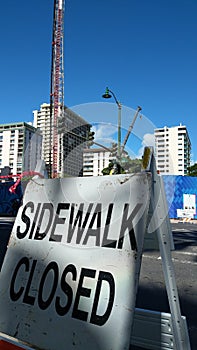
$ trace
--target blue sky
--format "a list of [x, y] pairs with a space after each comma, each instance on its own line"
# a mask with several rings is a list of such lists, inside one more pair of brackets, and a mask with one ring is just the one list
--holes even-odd
[[[197, 95], [197, 0], [66, 0], [65, 19], [65, 43], [64, 47], [65, 65], [65, 104], [70, 107], [86, 104], [98, 103], [103, 102], [102, 95], [107, 85], [114, 92], [118, 100], [125, 106], [134, 110], [140, 105], [144, 117], [157, 127], [172, 126], [182, 124], [187, 126], [192, 144], [192, 155], [193, 161], [197, 161], [196, 115]], [[53, 0], [10, 0], [1, 2], [0, 20], [1, 42], [0, 69], [0, 90], [1, 102], [0, 123], [5, 123], [19, 121], [33, 121], [32, 110], [37, 109], [44, 102], [49, 102], [50, 86], [51, 47], [53, 10]], [[101, 114], [99, 122], [105, 122], [104, 118]], [[114, 114], [114, 123], [118, 122]]]

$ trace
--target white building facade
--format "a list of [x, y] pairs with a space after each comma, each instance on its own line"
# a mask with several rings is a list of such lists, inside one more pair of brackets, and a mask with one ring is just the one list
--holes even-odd
[[112, 157], [110, 155], [111, 153], [103, 148], [91, 148], [89, 149], [85, 149], [83, 155], [83, 175], [84, 177], [89, 176], [102, 176], [102, 170], [107, 167], [108, 167], [110, 160]]
[[187, 169], [190, 165], [191, 149], [191, 143], [186, 126], [180, 124], [179, 126], [159, 128], [155, 129], [154, 133], [155, 139], [155, 153], [157, 168], [161, 175], [182, 175], [182, 176], [187, 174]]
[[9, 166], [13, 175], [20, 174], [24, 171], [34, 171], [36, 167], [37, 163], [41, 158], [42, 144], [42, 137], [40, 131], [35, 128], [31, 125], [22, 121], [21, 123], [3, 124], [0, 125], [0, 168], [5, 168], [3, 167]]
[[[59, 123], [58, 130], [58, 142], [57, 153], [58, 170], [59, 176], [83, 176], [83, 151], [87, 146], [88, 133], [90, 129], [90, 124], [78, 115], [71, 110], [65, 106], [64, 109], [64, 116]], [[50, 104], [44, 103], [40, 106], [40, 110], [33, 110], [34, 118], [33, 126], [40, 129], [43, 137], [42, 150], [42, 158], [45, 162], [48, 169], [49, 169], [53, 160], [53, 130], [54, 130], [51, 119]]]

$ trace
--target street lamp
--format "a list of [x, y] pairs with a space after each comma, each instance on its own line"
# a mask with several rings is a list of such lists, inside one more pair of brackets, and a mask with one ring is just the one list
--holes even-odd
[[116, 103], [118, 107], [118, 158], [120, 162], [121, 148], [121, 104], [117, 99], [114, 93], [107, 87], [105, 93], [101, 96], [104, 98], [108, 99], [112, 97], [113, 96]]

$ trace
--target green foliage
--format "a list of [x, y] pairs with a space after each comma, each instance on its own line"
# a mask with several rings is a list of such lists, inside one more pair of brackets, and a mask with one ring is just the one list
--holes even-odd
[[121, 158], [121, 165], [117, 163], [115, 162], [117, 161], [110, 161], [109, 166], [103, 169], [102, 171], [103, 175], [109, 175], [113, 172], [114, 174], [119, 173], [119, 174], [128, 173], [134, 173], [141, 172], [141, 168], [142, 160], [140, 159], [130, 159], [129, 155]]
[[188, 172], [187, 171], [187, 176], [190, 176], [197, 177], [197, 163], [195, 163], [195, 164], [187, 168]]
[[104, 168], [102, 171], [103, 175], [109, 175], [111, 171], [113, 168], [113, 162], [110, 162], [108, 166], [109, 167]]
[[142, 164], [142, 159], [131, 159], [127, 151], [126, 150], [122, 150], [120, 160], [117, 154], [117, 143], [113, 142], [111, 146], [111, 153], [110, 155], [112, 158], [109, 163], [108, 167], [104, 168], [102, 171], [103, 175], [121, 174], [128, 173], [134, 173], [141, 172]]

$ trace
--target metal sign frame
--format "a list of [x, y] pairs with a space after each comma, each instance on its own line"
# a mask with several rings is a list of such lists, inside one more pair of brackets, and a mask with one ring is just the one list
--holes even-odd
[[[150, 219], [145, 238], [151, 233], [152, 242], [154, 243], [153, 247], [155, 247], [155, 239], [158, 243], [158, 245], [161, 256], [162, 266], [166, 288], [171, 314], [168, 314], [167, 318], [172, 327], [169, 327], [167, 333], [170, 337], [170, 343], [157, 342], [155, 345], [155, 337], [161, 340], [161, 334], [156, 334], [156, 330], [161, 329], [161, 325], [165, 321], [167, 313], [163, 318], [164, 313], [160, 313], [156, 318], [158, 324], [159, 322], [160, 328], [156, 327], [155, 332], [149, 332], [148, 338], [144, 337], [144, 319], [148, 328], [150, 328], [153, 316], [155, 319], [155, 311], [145, 311], [141, 310], [141, 315], [143, 315], [143, 322], [140, 321], [139, 312], [139, 308], [137, 311], [137, 317], [134, 321], [134, 326], [131, 338], [131, 343], [139, 346], [146, 345], [146, 349], [160, 349], [189, 350], [191, 349], [186, 321], [185, 317], [181, 316], [180, 306], [174, 268], [172, 260], [171, 251], [174, 250], [174, 246], [167, 205], [164, 188], [162, 177], [158, 175], [156, 168], [156, 164], [152, 147], [145, 147], [144, 153], [143, 170], [152, 172], [152, 189], [149, 213]], [[136, 323], [138, 318], [138, 324]]]

